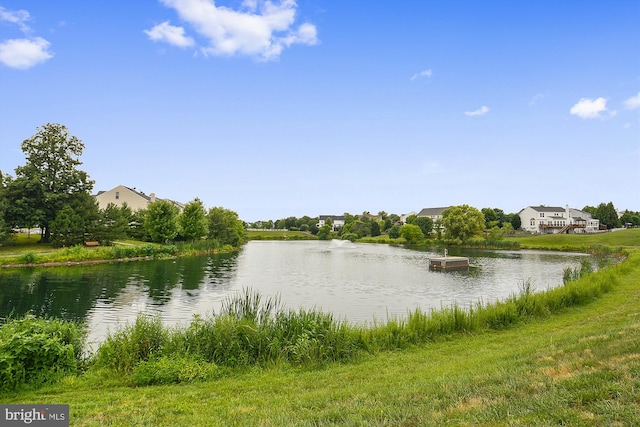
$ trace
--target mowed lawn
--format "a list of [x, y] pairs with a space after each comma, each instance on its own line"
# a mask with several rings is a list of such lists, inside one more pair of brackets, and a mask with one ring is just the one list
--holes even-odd
[[612, 291], [586, 305], [565, 310], [561, 313], [497, 331], [470, 335], [454, 335], [440, 341], [401, 351], [366, 355], [358, 361], [315, 368], [297, 368], [282, 366], [256, 368], [226, 375], [214, 381], [167, 386], [131, 387], [117, 379], [93, 371], [79, 377], [70, 377], [52, 386], [2, 397], [3, 403], [69, 403], [71, 410], [71, 426], [111, 425], [190, 426], [307, 426], [330, 425], [364, 426], [473, 425], [543, 425], [636, 426], [640, 417], [640, 254], [634, 252], [628, 261], [610, 268], [620, 270]]
[[531, 235], [519, 237], [510, 237], [506, 239], [509, 240], [519, 242], [522, 248], [547, 248], [551, 249], [576, 248], [586, 248], [596, 245], [602, 245], [614, 248], [627, 248], [640, 247], [640, 228], [634, 228], [593, 234], [560, 234], [538, 235]]

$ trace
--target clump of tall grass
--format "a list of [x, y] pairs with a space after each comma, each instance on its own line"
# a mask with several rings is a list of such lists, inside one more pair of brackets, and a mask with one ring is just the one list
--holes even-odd
[[594, 270], [593, 266], [590, 260], [586, 258], [582, 258], [580, 262], [580, 266], [572, 268], [573, 267], [566, 267], [563, 271], [563, 283], [567, 284], [568, 283], [579, 279], [585, 275], [593, 272]]

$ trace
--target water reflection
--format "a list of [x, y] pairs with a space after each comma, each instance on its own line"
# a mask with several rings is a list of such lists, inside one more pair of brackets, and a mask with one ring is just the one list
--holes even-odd
[[360, 244], [348, 242], [279, 242], [257, 241], [247, 244], [240, 253], [178, 259], [52, 268], [0, 270], [0, 317], [33, 313], [40, 316], [51, 316], [88, 322], [91, 340], [99, 342], [116, 323], [134, 320], [138, 312], [158, 313], [166, 323], [187, 323], [196, 314], [207, 315], [217, 310], [229, 295], [244, 288], [252, 288], [264, 295], [280, 295], [283, 303], [290, 308], [317, 308], [334, 313], [335, 317], [362, 323], [386, 319], [390, 316], [401, 316], [418, 307], [426, 310], [456, 303], [463, 306], [503, 299], [518, 291], [519, 284], [530, 280], [535, 290], [543, 290], [561, 284], [564, 267], [577, 267], [583, 255], [529, 251], [450, 250], [448, 254], [470, 257], [471, 269], [463, 272], [433, 272], [428, 269], [428, 258], [442, 255], [429, 251], [418, 251], [384, 245]]

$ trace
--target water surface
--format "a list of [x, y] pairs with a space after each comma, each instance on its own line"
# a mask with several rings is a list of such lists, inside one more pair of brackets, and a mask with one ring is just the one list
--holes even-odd
[[195, 313], [206, 316], [218, 310], [226, 298], [247, 288], [259, 291], [263, 296], [279, 295], [283, 304], [291, 308], [317, 308], [334, 314], [337, 318], [359, 323], [382, 321], [394, 316], [403, 316], [416, 308], [427, 310], [457, 303], [465, 307], [480, 301], [488, 302], [503, 299], [516, 292], [524, 281], [530, 282], [535, 290], [544, 290], [561, 284], [564, 267], [577, 267], [585, 255], [553, 252], [527, 251], [450, 250], [448, 254], [469, 256], [472, 267], [464, 272], [435, 272], [428, 269], [429, 257], [443, 255], [380, 244], [363, 244], [340, 241], [251, 241], [237, 254], [68, 267], [16, 269], [0, 272], [0, 317], [28, 313], [87, 321], [91, 342], [99, 342], [117, 323], [132, 321], [139, 312], [159, 314], [167, 324], [188, 323]]

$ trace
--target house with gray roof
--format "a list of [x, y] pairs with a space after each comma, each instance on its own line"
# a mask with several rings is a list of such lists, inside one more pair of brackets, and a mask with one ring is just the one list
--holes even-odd
[[134, 211], [140, 210], [148, 208], [149, 204], [153, 203], [158, 200], [165, 200], [171, 203], [181, 211], [185, 208], [182, 203], [167, 199], [157, 199], [154, 192], [148, 195], [139, 190], [121, 185], [118, 186], [108, 191], [99, 191], [94, 197], [98, 204], [100, 209], [105, 209], [110, 203], [120, 207], [125, 204]]
[[432, 219], [434, 221], [442, 219], [442, 214], [445, 210], [449, 208], [450, 207], [436, 207], [434, 208], [425, 208], [420, 211], [417, 215], [419, 217], [428, 217]]
[[541, 205], [539, 206], [530, 206], [521, 210], [519, 214], [521, 221], [521, 229], [528, 232], [545, 234], [578, 233], [590, 233], [599, 231], [600, 225], [598, 219], [593, 218], [591, 214], [579, 210], [568, 206], [564, 207], [557, 207]]

